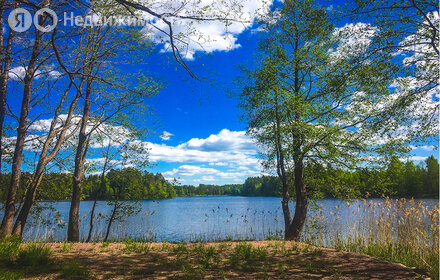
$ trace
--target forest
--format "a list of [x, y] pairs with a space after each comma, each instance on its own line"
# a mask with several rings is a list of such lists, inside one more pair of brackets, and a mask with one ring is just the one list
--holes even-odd
[[[309, 182], [309, 196], [316, 198], [338, 198], [347, 199], [365, 197], [380, 197], [384, 196], [395, 197], [438, 198], [439, 172], [439, 164], [437, 159], [431, 156], [422, 163], [416, 164], [412, 161], [401, 162], [397, 157], [392, 157], [388, 165], [378, 169], [364, 168], [353, 171], [315, 165], [306, 166], [305, 173]], [[81, 200], [147, 200], [166, 199], [181, 196], [270, 196], [282, 197], [282, 186], [280, 180], [277, 176], [248, 177], [243, 184], [233, 184], [219, 185], [199, 184], [198, 186], [177, 184], [168, 182], [159, 172], [155, 174], [133, 168], [112, 169], [103, 177], [99, 175], [91, 175], [86, 177]], [[72, 175], [67, 173], [46, 173], [43, 178], [38, 194], [38, 201], [55, 201], [68, 200], [71, 196]], [[31, 174], [24, 173], [20, 192], [23, 192]], [[4, 174], [0, 177], [3, 182], [10, 180], [10, 174]], [[3, 202], [6, 193], [3, 187], [0, 193]], [[295, 189], [290, 191], [295, 195]]]

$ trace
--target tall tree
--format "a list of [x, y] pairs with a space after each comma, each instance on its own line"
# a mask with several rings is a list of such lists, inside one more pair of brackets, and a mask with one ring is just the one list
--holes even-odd
[[381, 117], [385, 120], [377, 124], [388, 128], [393, 127], [396, 135], [407, 134], [414, 146], [427, 141], [438, 142], [439, 97], [440, 89], [439, 85], [440, 77], [439, 71], [440, 45], [440, 21], [438, 1], [424, 0], [377, 0], [367, 1], [357, 0], [348, 3], [351, 19], [357, 21], [367, 21], [377, 27], [378, 36], [374, 37], [375, 42], [368, 51], [372, 54], [379, 55], [384, 60], [390, 60], [391, 55], [393, 64], [393, 71], [388, 74], [393, 77], [390, 86], [391, 95], [380, 106], [384, 109]]
[[[147, 113], [148, 109], [144, 105], [145, 99], [155, 94], [160, 87], [152, 78], [140, 73], [132, 74], [128, 73], [120, 74], [117, 67], [129, 61], [136, 61], [143, 64], [142, 58], [137, 57], [141, 53], [145, 58], [151, 46], [139, 32], [124, 32], [113, 26], [98, 26], [87, 30], [88, 34], [85, 39], [84, 51], [88, 55], [83, 58], [87, 61], [87, 66], [83, 68], [80, 76], [86, 80], [82, 92], [83, 100], [79, 132], [75, 148], [75, 153], [73, 177], [71, 206], [69, 211], [68, 236], [68, 241], [79, 241], [79, 208], [82, 192], [82, 183], [86, 169], [86, 160], [92, 139], [101, 126], [108, 124], [129, 125], [133, 115], [142, 112]], [[105, 7], [95, 7], [102, 16], [118, 14], [115, 10]], [[127, 78], [135, 80], [135, 84]]]
[[[24, 67], [23, 90], [23, 95], [18, 123], [16, 140], [12, 164], [11, 180], [8, 191], [8, 196], [6, 202], [5, 212], [3, 218], [0, 229], [0, 235], [10, 235], [12, 232], [15, 213], [16, 194], [20, 184], [21, 167], [22, 163], [24, 145], [27, 133], [28, 123], [28, 117], [32, 98], [33, 88], [33, 84], [39, 65], [39, 58], [43, 48], [42, 43], [44, 33], [36, 28], [35, 30], [35, 35], [29, 57], [25, 67]], [[50, 4], [48, 0], [45, 0], [41, 3], [41, 7], [46, 7]], [[47, 17], [43, 18], [39, 17], [40, 23], [43, 26], [43, 21], [47, 20]]]
[[[9, 29], [6, 38], [6, 43], [4, 40], [5, 32], [0, 33], [0, 49], [1, 53], [0, 74], [0, 174], [1, 174], [3, 151], [3, 130], [6, 112], [7, 104], [7, 85], [9, 78], [9, 73], [11, 65], [12, 53], [11, 55], [12, 47], [12, 41], [14, 34], [13, 30]], [[1, 31], [6, 30], [4, 26], [4, 15], [9, 6], [13, 6], [7, 1], [2, 1], [0, 4], [0, 27]]]
[[[378, 149], [377, 141], [372, 140], [379, 135], [370, 134], [367, 138], [368, 127], [362, 125], [373, 119], [376, 112], [370, 108], [366, 109], [361, 105], [374, 103], [386, 94], [387, 80], [387, 64], [367, 63], [364, 51], [375, 32], [374, 28], [366, 24], [351, 24], [341, 28], [334, 28], [324, 7], [320, 6], [313, 0], [291, 0], [284, 2], [281, 8], [274, 10], [261, 24], [266, 33], [259, 45], [258, 59], [252, 69], [243, 69], [245, 76], [241, 81], [242, 87], [239, 96], [243, 117], [247, 122], [250, 135], [254, 137], [261, 146], [266, 160], [264, 164], [266, 168], [275, 169], [282, 183], [282, 204], [285, 226], [285, 240], [299, 240], [307, 216], [308, 200], [307, 182], [304, 173], [305, 166], [310, 163], [324, 162], [353, 168], [366, 154]], [[295, 191], [296, 201], [294, 215], [292, 219], [289, 208], [290, 192], [291, 185]]]

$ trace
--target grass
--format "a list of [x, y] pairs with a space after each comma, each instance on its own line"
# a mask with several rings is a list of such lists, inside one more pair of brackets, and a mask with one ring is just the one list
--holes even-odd
[[29, 243], [23, 246], [19, 238], [11, 237], [0, 239], [0, 279], [19, 279], [25, 275], [33, 275], [52, 271], [54, 264], [51, 257], [53, 252], [43, 243]]
[[251, 269], [256, 267], [257, 265], [266, 260], [268, 252], [266, 246], [254, 247], [252, 245], [245, 242], [239, 242], [235, 247], [234, 251], [229, 260], [232, 266], [241, 267], [245, 269]]
[[9, 265], [13, 263], [18, 256], [21, 251], [21, 241], [19, 238], [13, 237], [9, 237], [1, 239], [0, 240], [0, 263], [2, 263], [6, 265]]
[[60, 275], [61, 275], [63, 279], [68, 279], [83, 280], [92, 279], [92, 277], [90, 271], [84, 266], [78, 262], [76, 261], [72, 261], [70, 262], [66, 262], [66, 263], [62, 265]]
[[46, 271], [50, 270], [53, 265], [53, 262], [51, 258], [52, 252], [45, 244], [41, 243], [31, 243], [26, 245], [24, 249], [19, 252], [15, 265], [16, 265], [22, 268], [26, 268], [30, 271], [35, 272], [42, 271]]
[[356, 215], [361, 216], [361, 221], [353, 221], [351, 229], [346, 234], [340, 230], [323, 230], [323, 221], [338, 220], [338, 207], [327, 215], [321, 211], [314, 218], [314, 227], [306, 229], [303, 235], [304, 241], [318, 246], [324, 243], [328, 247], [346, 251], [367, 254], [378, 258], [416, 268], [423, 272], [428, 272], [432, 279], [439, 279], [439, 203], [430, 211], [421, 200], [415, 203], [414, 199], [409, 200], [403, 199], [392, 199], [386, 198], [383, 202], [379, 203], [363, 200], [353, 204], [347, 202], [347, 207], [352, 211], [353, 218]]
[[[92, 279], [99, 276], [104, 279], [126, 276], [130, 276], [136, 279], [154, 279], [166, 275], [167, 279], [235, 279], [239, 276], [246, 275], [246, 279], [290, 279], [294, 277], [301, 279], [307, 279], [311, 277], [320, 278], [330, 276], [334, 279], [338, 277], [347, 278], [357, 277], [356, 271], [360, 263], [367, 261], [381, 262], [366, 257], [358, 263], [344, 262], [340, 261], [346, 253], [340, 253], [301, 243], [280, 241], [244, 242], [200, 243], [159, 243], [153, 250], [150, 243], [137, 242], [129, 240], [124, 243], [109, 244], [110, 254], [102, 253], [100, 246], [96, 247], [92, 244], [78, 244], [70, 248], [68, 255], [61, 244], [50, 245], [53, 251], [41, 243], [22, 244], [18, 253], [7, 254], [14, 256], [7, 267], [0, 263], [0, 279], [19, 279], [23, 277], [35, 279]], [[47, 266], [51, 269], [45, 271], [38, 268]], [[10, 244], [9, 248], [18, 248]], [[374, 274], [375, 269], [369, 271]], [[8, 252], [15, 250], [4, 250]]]
[[[239, 273], [253, 273], [254, 277], [260, 279], [267, 279], [269, 271], [281, 277], [289, 277], [289, 267], [302, 263], [302, 273], [323, 272], [336, 269], [321, 263], [325, 251], [315, 247], [324, 245], [339, 250], [367, 254], [385, 260], [417, 268], [420, 273], [424, 274], [428, 273], [432, 279], [439, 279], [439, 206], [429, 210], [423, 203], [405, 199], [393, 200], [387, 198], [379, 204], [364, 200], [354, 204], [347, 203], [347, 209], [353, 210], [352, 221], [348, 220], [349, 229], [336, 228], [326, 229], [323, 224], [331, 224], [339, 218], [339, 206], [335, 207], [334, 211], [327, 213], [320, 212], [314, 217], [310, 217], [302, 238], [307, 244], [279, 241], [278, 234], [268, 236], [266, 246], [255, 246], [247, 242], [222, 242], [213, 246], [202, 243], [161, 243], [153, 246], [150, 242], [140, 242], [130, 239], [124, 242], [125, 247], [114, 252], [143, 254], [151, 262], [149, 266], [132, 268], [132, 260], [125, 259], [119, 273], [124, 273], [124, 266], [132, 269], [126, 273], [137, 275], [152, 275], [157, 272], [172, 270], [176, 271], [169, 279], [203, 279], [214, 274], [216, 279], [228, 279], [230, 270]], [[55, 262], [52, 251], [45, 243], [28, 243], [22, 244], [20, 238], [0, 238], [0, 279], [20, 279], [24, 277], [32, 277], [46, 273], [54, 273], [65, 279], [93, 279], [86, 263], [61, 261]], [[65, 253], [75, 251], [71, 243], [62, 243], [53, 250]], [[102, 242], [102, 251], [110, 250], [110, 242]], [[341, 275], [339, 270], [329, 272], [336, 277]], [[115, 248], [112, 244], [111, 251]]]
[[19, 272], [10, 271], [4, 270], [0, 270], [0, 280], [17, 280], [22, 278], [23, 277], [23, 273]]
[[61, 250], [64, 252], [69, 252], [71, 250], [72, 246], [72, 244], [70, 243], [64, 242], [61, 246]]
[[129, 238], [126, 242], [125, 240], [125, 245], [124, 252], [129, 253], [133, 252], [137, 253], [141, 253], [146, 254], [150, 251], [151, 247], [151, 244], [149, 243], [140, 242], [136, 242], [130, 239]]

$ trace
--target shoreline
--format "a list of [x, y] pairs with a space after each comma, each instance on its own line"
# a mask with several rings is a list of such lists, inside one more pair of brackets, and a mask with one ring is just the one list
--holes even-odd
[[[25, 275], [24, 279], [55, 279], [74, 279], [429, 279], [425, 272], [399, 264], [393, 263], [366, 255], [313, 246], [308, 244], [290, 241], [201, 242], [181, 243], [159, 242], [148, 243], [128, 241], [124, 242], [92, 243], [70, 243], [64, 242], [48, 243], [40, 243], [51, 249], [54, 267], [53, 271], [30, 275]], [[26, 242], [22, 246], [32, 246]], [[65, 273], [75, 274], [69, 276]]]

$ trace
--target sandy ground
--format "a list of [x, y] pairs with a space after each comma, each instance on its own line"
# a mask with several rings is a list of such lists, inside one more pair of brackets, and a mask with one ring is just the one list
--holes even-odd
[[[250, 244], [255, 248], [261, 247], [268, 253], [266, 258], [248, 262], [242, 260], [231, 264], [231, 258], [234, 254], [238, 242], [206, 243], [150, 243], [148, 252], [128, 252], [125, 243], [77, 243], [64, 245], [63, 243], [48, 243], [53, 251], [56, 264], [60, 267], [74, 263], [78, 264], [88, 272], [86, 276], [73, 275], [69, 276], [59, 271], [44, 275], [36, 275], [29, 279], [430, 279], [419, 272], [402, 265], [392, 263], [361, 254], [344, 252], [325, 248], [319, 248], [299, 243], [276, 241], [250, 241], [245, 244]], [[197, 253], [209, 247], [214, 247], [216, 257], [210, 258]], [[206, 263], [202, 265], [204, 259]]]

